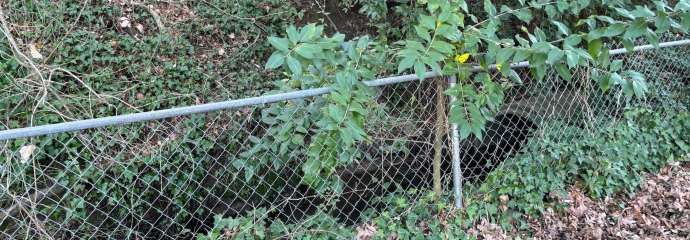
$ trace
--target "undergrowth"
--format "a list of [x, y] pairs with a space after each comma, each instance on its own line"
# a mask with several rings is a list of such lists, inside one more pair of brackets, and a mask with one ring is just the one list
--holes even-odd
[[[257, 95], [269, 90], [276, 75], [262, 69], [270, 47], [265, 38], [283, 30], [303, 13], [292, 5], [275, 0], [264, 1], [260, 5], [251, 0], [222, 0], [170, 2], [145, 1], [141, 3], [126, 1], [69, 1], [8, 1], [2, 7], [8, 34], [0, 39], [0, 67], [3, 71], [0, 114], [4, 119], [0, 128], [14, 128], [143, 111], [147, 111]], [[28, 59], [21, 57], [16, 51], [26, 52]], [[15, 42], [16, 46], [10, 44], [9, 37]], [[31, 61], [37, 68], [30, 67]]]
[[[305, 13], [288, 1], [218, 0], [172, 2], [90, 1], [8, 1], [3, 10], [8, 32], [0, 43], [0, 117], [0, 130], [181, 106], [261, 94], [274, 87], [272, 81], [285, 73], [266, 71], [263, 67], [272, 49], [266, 36], [276, 36]], [[379, 214], [371, 210], [360, 229], [342, 225], [327, 213], [316, 215], [301, 223], [285, 223], [266, 218], [266, 210], [258, 209], [241, 218], [217, 219], [216, 226], [206, 237], [273, 238], [319, 238], [350, 237], [363, 232], [378, 236], [465, 238], [467, 229], [480, 217], [499, 222], [505, 227], [524, 227], [525, 217], [538, 215], [550, 202], [550, 198], [572, 184], [582, 185], [595, 197], [634, 191], [645, 172], [653, 172], [675, 157], [688, 152], [688, 113], [671, 113], [669, 118], [650, 110], [630, 109], [623, 121], [610, 123], [591, 132], [563, 126], [563, 132], [532, 141], [529, 146], [533, 148], [490, 174], [486, 183], [466, 187], [466, 211], [460, 213], [434, 202], [433, 194], [413, 203], [403, 192], [383, 198], [382, 202], [394, 203], [389, 210]], [[120, 164], [92, 162], [88, 147], [69, 133], [30, 140], [15, 140], [8, 144], [13, 153], [22, 146], [43, 140], [39, 145], [44, 154], [32, 159], [49, 175], [70, 189], [71, 196], [56, 204], [63, 207], [45, 206], [45, 216], [66, 224], [78, 224], [78, 219], [107, 217], [91, 213], [97, 211], [108, 213], [110, 219], [99, 221], [99, 227], [126, 231], [151, 228], [147, 226], [127, 226], [129, 214], [146, 212], [153, 203], [169, 206], [157, 214], [169, 217], [151, 224], [176, 232], [195, 215], [209, 215], [190, 203], [200, 199], [198, 186], [188, 182], [202, 182], [216, 159], [212, 156], [215, 149], [234, 148], [244, 136], [212, 136], [216, 142], [209, 142], [204, 117], [191, 117], [178, 123], [185, 129], [156, 155], [137, 152], [116, 154], [113, 161]], [[396, 39], [415, 38], [406, 46], [416, 55], [419, 42], [428, 43], [425, 54], [433, 47], [445, 54], [435, 59], [405, 57], [411, 71], [421, 73], [441, 61], [450, 60], [466, 48], [481, 56], [480, 40], [447, 43], [429, 38], [428, 34], [465, 20], [433, 21], [415, 1], [389, 1], [351, 0], [341, 3], [347, 7], [358, 6], [370, 19], [369, 23], [378, 34], [371, 46], [382, 48]], [[588, 58], [587, 54], [545, 45], [535, 57], [559, 64], [562, 75], [569, 75], [565, 63], [571, 68]], [[342, 38], [335, 46], [314, 48], [300, 53], [304, 65], [290, 58], [286, 67], [294, 74], [311, 73], [306, 64], [316, 62], [309, 56], [341, 47], [351, 59], [359, 61], [354, 46], [344, 47]], [[7, 189], [23, 189], [27, 183], [46, 184], [39, 178], [32, 179], [33, 166], [14, 162], [12, 176], [19, 176]], [[497, 45], [483, 65], [491, 63], [508, 64], [509, 59], [525, 60], [524, 52], [498, 51]], [[390, 61], [375, 61], [378, 74], [351, 74], [359, 81], [378, 76], [396, 67]], [[104, 148], [115, 148], [120, 143], [97, 133], [89, 136], [89, 142]], [[118, 134], [124, 139], [142, 142], [140, 130], [147, 127], [142, 123]], [[333, 173], [307, 167], [306, 175], [314, 185], [328, 185], [319, 176]], [[341, 91], [352, 87], [350, 76], [335, 74], [325, 66], [322, 71], [342, 83]], [[306, 128], [282, 152], [305, 145]], [[341, 130], [324, 121], [322, 136], [337, 136]], [[502, 8], [500, 15], [509, 12], [529, 26], [525, 13]], [[545, 43], [547, 34], [539, 30], [536, 37], [525, 31], [531, 41]], [[493, 5], [484, 3], [487, 14], [478, 13], [479, 17], [500, 14]], [[285, 182], [276, 182], [258, 186], [261, 191], [272, 191]], [[232, 184], [232, 192], [242, 195], [252, 191]], [[606, 34], [619, 35], [621, 23], [616, 23]], [[420, 29], [411, 29], [419, 15], [424, 15]], [[564, 43], [582, 45], [578, 34]], [[495, 32], [500, 25], [491, 21], [486, 31]], [[344, 149], [350, 149], [352, 133], [343, 131], [348, 143]], [[449, 40], [458, 40], [453, 31], [444, 31]], [[17, 50], [30, 53], [27, 59], [16, 56]], [[598, 36], [590, 40], [601, 49]], [[228, 189], [210, 189], [225, 195]], [[332, 145], [331, 152], [339, 152], [340, 146]], [[547, 13], [554, 13], [557, 9], [544, 7]], [[295, 117], [281, 120], [293, 124]], [[362, 120], [351, 129], [358, 130]], [[391, 50], [404, 46], [393, 44]], [[469, 7], [474, 11], [480, 3]]]
[[318, 214], [299, 224], [286, 224], [278, 220], [270, 222], [263, 208], [241, 218], [227, 218], [217, 217], [214, 228], [205, 235], [200, 235], [197, 239], [272, 239], [284, 237], [319, 239], [348, 238], [364, 234], [375, 239], [386, 239], [392, 235], [400, 239], [475, 239], [470, 230], [481, 220], [498, 223], [506, 230], [518, 229], [527, 230], [528, 219], [537, 217], [548, 207], [560, 209], [566, 206], [558, 205], [554, 200], [565, 192], [570, 185], [578, 185], [594, 198], [634, 193], [647, 173], [654, 173], [670, 162], [683, 160], [690, 151], [690, 115], [687, 111], [663, 113], [645, 108], [633, 108], [627, 110], [620, 121], [609, 122], [597, 130], [589, 131], [554, 122], [551, 127], [561, 127], [562, 131], [554, 131], [528, 142], [527, 150], [492, 172], [484, 183], [465, 185], [465, 210], [459, 211], [442, 203], [452, 203], [451, 197], [444, 196], [445, 201], [435, 202], [431, 192], [416, 202], [411, 201], [404, 192], [392, 194], [382, 200], [390, 204], [388, 209], [379, 213], [372, 211], [355, 227], [343, 225], [327, 214]]

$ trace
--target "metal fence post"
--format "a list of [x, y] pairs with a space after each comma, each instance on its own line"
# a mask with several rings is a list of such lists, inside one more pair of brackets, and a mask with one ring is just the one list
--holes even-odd
[[[453, 189], [455, 201], [455, 207], [459, 209], [462, 208], [462, 173], [460, 167], [460, 154], [459, 139], [458, 126], [454, 123], [450, 123], [450, 119], [449, 121], [451, 128], [452, 165], [453, 183]], [[454, 75], [449, 78], [449, 83], [450, 89], [456, 85], [457, 79]], [[450, 96], [449, 105], [449, 111], [451, 109], [453, 104], [456, 100], [455, 96]], [[447, 115], [450, 116], [450, 114]]]

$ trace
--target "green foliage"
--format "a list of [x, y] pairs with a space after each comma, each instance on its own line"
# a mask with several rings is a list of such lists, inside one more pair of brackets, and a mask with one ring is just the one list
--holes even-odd
[[[398, 73], [413, 71], [420, 80], [426, 78], [428, 69], [441, 76], [458, 75], [459, 83], [444, 93], [459, 99], [451, 107], [449, 120], [458, 124], [462, 140], [472, 136], [481, 139], [487, 122], [491, 121], [503, 102], [504, 92], [511, 87], [523, 83], [519, 75], [508, 66], [523, 61], [529, 61], [535, 80], [544, 79], [548, 68], [553, 68], [563, 81], [572, 81], [572, 70], [579, 67], [592, 67], [592, 80], [597, 81], [604, 93], [619, 85], [628, 98], [644, 99], [649, 89], [643, 75], [634, 71], [622, 71], [622, 60], [611, 61], [605, 41], [620, 40], [629, 48], [636, 39], [643, 37], [652, 44], [658, 44], [658, 35], [668, 31], [688, 31], [684, 20], [690, 12], [687, 1], [679, 1], [673, 8], [664, 1], [657, 1], [650, 6], [625, 2], [589, 1], [521, 1], [496, 7], [492, 1], [483, 1], [482, 21], [465, 1], [426, 0], [418, 2], [419, 11], [410, 36], [395, 43], [401, 48], [382, 47], [385, 52], [365, 51], [370, 44], [367, 38], [358, 39], [356, 51], [345, 48], [356, 43], [343, 44], [344, 36], [337, 34], [329, 38], [320, 37], [324, 27], [310, 24], [299, 30], [293, 27], [287, 28], [287, 38], [270, 37], [269, 41], [276, 50], [265, 66], [270, 69], [281, 67], [286, 70], [292, 86], [309, 87], [332, 86], [336, 91], [328, 97], [329, 106], [322, 109], [316, 130], [309, 139], [308, 159], [302, 167], [305, 182], [320, 192], [341, 189], [341, 184], [334, 174], [336, 168], [352, 162], [358, 155], [353, 145], [368, 138], [363, 126], [368, 94], [360, 79], [376, 76], [368, 64], [358, 65], [359, 59], [371, 54], [375, 56], [396, 56]], [[501, 30], [511, 16], [520, 22], [533, 25], [534, 16], [548, 15], [548, 21], [542, 21], [530, 29], [521, 27], [522, 33], [507, 37]], [[363, 4], [369, 10], [373, 9], [371, 2], [346, 2], [345, 5]], [[490, 75], [495, 70], [501, 75], [497, 80]], [[542, 28], [554, 28], [551, 33]], [[473, 62], [466, 62], [471, 57]], [[471, 65], [478, 64], [478, 69]], [[380, 6], [375, 9], [386, 9]]]
[[[156, 10], [173, 9], [169, 14], [158, 14], [166, 29], [160, 30], [146, 5], [105, 3], [101, 1], [87, 2], [71, 0], [67, 1], [8, 1], [4, 7], [8, 24], [42, 27], [14, 29], [11, 33], [23, 51], [32, 42], [44, 59], [34, 59], [44, 78], [56, 83], [49, 85], [44, 99], [39, 87], [22, 79], [35, 72], [28, 64], [18, 65], [20, 72], [12, 77], [0, 95], [2, 99], [15, 95], [26, 97], [2, 102], [11, 106], [3, 115], [11, 124], [0, 128], [15, 128], [27, 126], [30, 120], [36, 125], [66, 121], [62, 115], [75, 119], [109, 116], [118, 114], [161, 109], [184, 105], [190, 105], [211, 101], [257, 95], [270, 89], [274, 85], [268, 80], [276, 77], [259, 67], [267, 58], [270, 45], [264, 38], [284, 29], [300, 15], [295, 7], [278, 0], [263, 1], [261, 7], [251, 0], [217, 0], [193, 2], [151, 4]], [[1, 59], [25, 61], [14, 54], [4, 36], [0, 42]], [[128, 19], [130, 27], [122, 27], [120, 18]], [[33, 107], [44, 100], [47, 104], [39, 104], [34, 114]]]
[[[215, 136], [214, 143], [205, 138], [204, 119], [185, 119], [185, 130], [166, 148], [158, 155], [116, 156], [113, 162], [92, 162], [96, 156], [70, 133], [47, 137], [39, 146], [46, 156], [36, 157], [39, 171], [59, 180], [62, 186], [70, 186], [72, 196], [65, 211], [53, 211], [51, 205], [42, 210], [58, 223], [87, 218], [96, 210], [118, 216], [106, 221], [101, 227], [124, 227], [112, 219], [127, 219], [131, 211], [142, 212], [162, 195], [170, 201], [172, 217], [155, 224], [186, 223], [194, 213], [186, 212], [186, 204], [199, 199], [197, 183], [203, 180], [212, 160], [209, 153], [217, 149], [239, 149], [237, 139], [248, 137], [253, 146], [231, 162], [248, 183], [260, 178], [278, 185], [303, 181], [319, 192], [340, 191], [342, 184], [335, 171], [361, 157], [355, 146], [369, 140], [365, 119], [382, 108], [372, 101], [372, 92], [362, 81], [395, 72], [413, 72], [423, 79], [429, 69], [443, 76], [457, 75], [460, 83], [445, 92], [459, 99], [451, 108], [451, 120], [459, 124], [462, 138], [480, 137], [502, 103], [505, 91], [523, 81], [507, 64], [530, 61], [535, 79], [544, 79], [548, 68], [554, 68], [564, 81], [571, 80], [573, 68], [588, 67], [603, 93], [619, 88], [630, 98], [644, 99], [658, 94], [639, 72], [623, 71], [622, 61], [610, 61], [608, 43], [621, 40], [628, 49], [643, 39], [657, 45], [660, 33], [671, 31], [686, 32], [690, 29], [690, 4], [687, 0], [635, 3], [628, 1], [514, 1], [499, 5], [487, 0], [477, 6], [469, 6], [463, 1], [400, 1], [391, 12], [387, 1], [353, 0], [374, 22], [380, 36], [374, 41], [365, 36], [347, 41], [342, 33], [324, 37], [322, 26], [309, 24], [299, 28], [290, 25], [303, 13], [283, 1], [221, 0], [179, 2], [194, 12], [193, 18], [166, 19], [166, 29], [160, 29], [147, 7], [72, 1], [7, 1], [8, 21], [20, 26], [42, 26], [12, 33], [24, 43], [35, 43], [42, 55], [42, 75], [51, 77], [51, 85], [38, 85], [28, 77], [34, 70], [20, 63], [5, 40], [0, 43], [0, 85], [5, 86], [0, 97], [0, 112], [7, 121], [0, 128], [13, 128], [131, 112], [151, 110], [264, 93], [277, 75], [287, 78], [274, 84], [281, 90], [329, 87], [335, 90], [326, 97], [278, 103], [261, 112], [261, 125], [268, 128], [262, 138], [243, 136]], [[653, 171], [681, 149], [687, 150], [687, 114], [680, 114], [668, 121], [656, 116], [641, 120], [654, 113], [633, 111], [627, 115], [627, 125], [599, 125], [595, 138], [569, 130], [582, 144], [572, 146], [556, 140], [561, 136], [547, 136], [547, 146], [553, 146], [548, 155], [522, 155], [516, 162], [523, 167], [512, 173], [503, 168], [491, 174], [488, 182], [477, 187], [479, 194], [494, 203], [503, 194], [511, 196], [510, 210], [536, 214], [544, 204], [543, 199], [552, 189], [563, 189], [567, 183], [580, 182], [593, 196], [604, 196], [619, 191], [632, 191], [643, 171]], [[253, 229], [246, 238], [267, 236], [283, 227], [259, 230], [262, 219], [245, 219], [220, 223], [218, 229]], [[399, 218], [381, 215], [378, 226], [395, 226], [384, 231], [421, 237], [414, 217], [397, 226]], [[11, 183], [10, 189], [24, 189], [26, 183], [48, 184], [32, 178], [35, 169], [18, 163], [10, 169], [23, 180]], [[261, 175], [269, 164], [273, 167], [299, 166], [302, 178], [276, 181], [280, 176]], [[116, 148], [119, 143], [96, 133], [85, 136], [102, 149]], [[468, 216], [498, 212], [498, 205], [472, 205], [468, 206]], [[135, 139], [135, 146], [145, 145], [138, 127], [122, 134], [122, 139]], [[311, 226], [336, 226], [332, 217], [316, 217]], [[126, 16], [133, 25], [141, 24], [144, 30], [122, 27], [118, 20]], [[414, 210], [414, 214], [427, 217], [439, 209]], [[26, 139], [8, 143], [13, 151], [27, 143]], [[262, 194], [270, 191], [274, 186], [256, 186]], [[657, 149], [647, 149], [645, 144], [664, 144]], [[241, 189], [216, 191], [249, 194]], [[518, 33], [504, 31], [523, 24]], [[386, 21], [393, 15], [399, 20], [397, 25]], [[277, 34], [287, 28], [285, 37], [268, 37]], [[484, 191], [498, 184], [499, 192]], [[472, 72], [472, 64], [479, 65], [479, 73]], [[501, 78], [489, 77], [497, 69]], [[328, 232], [342, 232], [342, 228], [334, 227]], [[613, 140], [621, 138], [626, 145], [619, 145]], [[284, 71], [264, 71], [260, 66]], [[150, 186], [131, 190], [127, 186]], [[534, 167], [533, 161], [546, 162]], [[558, 163], [556, 171], [548, 166]], [[602, 156], [596, 162], [591, 156]]]
[[353, 230], [338, 224], [336, 219], [327, 214], [321, 213], [312, 216], [306, 221], [296, 224], [286, 224], [279, 220], [270, 222], [267, 218], [267, 211], [262, 208], [250, 212], [246, 217], [230, 218], [226, 218], [216, 217], [213, 229], [206, 234], [197, 236], [197, 240], [237, 239], [279, 239], [283, 238], [294, 239], [336, 239], [353, 238]]
[[[507, 83], [493, 83], [484, 73], [470, 81], [471, 70], [463, 60], [447, 61], [454, 55], [469, 53], [483, 69], [496, 68], [504, 78], [510, 78], [517, 84], [521, 83], [520, 77], [506, 65], [528, 60], [537, 79], [545, 77], [547, 67], [553, 67], [563, 80], [569, 81], [573, 78], [571, 70], [579, 66], [591, 66], [596, 69], [592, 74], [593, 79], [598, 82], [604, 92], [615, 86], [621, 85], [626, 95], [644, 98], [648, 88], [643, 75], [633, 71], [625, 71], [619, 74], [622, 65], [620, 61], [610, 62], [608, 50], [603, 43], [603, 39], [619, 39], [626, 43], [631, 43], [639, 37], [645, 37], [651, 44], [658, 44], [658, 34], [674, 29], [678, 31], [687, 31], [688, 26], [670, 23], [688, 15], [687, 1], [680, 1], [673, 9], [662, 1], [655, 2], [653, 12], [648, 6], [619, 4], [594, 1], [560, 1], [545, 3], [539, 1], [521, 2], [518, 11], [504, 4], [499, 13], [491, 1], [484, 1], [485, 20], [478, 21], [476, 16], [468, 10], [467, 4], [463, 1], [425, 1], [428, 14], [421, 14], [415, 26], [417, 37], [404, 41], [404, 47], [399, 53], [400, 59], [398, 73], [411, 68], [419, 78], [423, 79], [428, 68], [434, 72], [446, 75], [458, 74], [460, 83], [446, 93], [459, 98], [461, 102], [451, 107], [451, 119], [463, 129], [462, 139], [472, 135], [480, 137], [486, 122], [490, 120], [500, 104], [503, 89], [512, 85]], [[526, 27], [522, 29], [528, 40], [519, 35], [507, 38], [499, 36], [504, 16], [513, 15], [525, 23], [530, 23], [532, 15], [542, 10], [550, 19], [568, 19], [577, 24], [571, 25], [555, 20], [547, 22], [556, 27], [555, 40], [549, 38], [539, 26], [530, 31]], [[580, 20], [581, 12], [587, 8], [594, 8], [589, 17]], [[601, 16], [596, 13], [607, 9], [615, 14]], [[465, 17], [473, 20], [477, 24], [465, 26]], [[477, 101], [477, 95], [488, 101]], [[479, 94], [479, 89], [490, 88]]]
[[[386, 239], [393, 236], [403, 239], [477, 239], [468, 231], [482, 219], [498, 223], [506, 229], [527, 228], [526, 216], [536, 217], [548, 207], [553, 207], [555, 198], [566, 193], [568, 187], [574, 184], [580, 186], [592, 196], [598, 198], [624, 193], [631, 194], [638, 188], [645, 174], [655, 172], [670, 162], [685, 158], [690, 150], [690, 137], [686, 134], [690, 129], [690, 115], [686, 112], [663, 112], [640, 108], [627, 110], [622, 121], [608, 122], [605, 127], [592, 132], [556, 121], [549, 126], [560, 130], [547, 132], [542, 138], [531, 139], [526, 151], [490, 173], [485, 183], [468, 184], [463, 187], [466, 205], [462, 212], [444, 204], [453, 201], [446, 195], [438, 202], [432, 191], [415, 200], [408, 198], [421, 194], [416, 190], [392, 193], [376, 200], [387, 204], [383, 211], [372, 209], [368, 211], [358, 228], [344, 226], [327, 215], [320, 214], [306, 218], [309, 223], [285, 225], [278, 220], [268, 225], [267, 215], [262, 209], [245, 217], [225, 219], [218, 217], [214, 229], [198, 239], [218, 239], [219, 233], [228, 232], [227, 238], [234, 236], [251, 236], [255, 239], [272, 239], [278, 236], [290, 236], [310, 231], [310, 235], [295, 235], [302, 237], [310, 236], [317, 239], [333, 237], [343, 238], [366, 232], [374, 239]], [[294, 226], [311, 226], [301, 228]], [[245, 232], [237, 231], [245, 228]]]
[[[159, 226], [164, 226], [171, 231], [183, 232], [180, 225], [188, 222], [195, 216], [205, 216], [209, 213], [207, 208], [199, 208], [198, 204], [203, 202], [207, 195], [199, 194], [199, 189], [204, 188], [204, 193], [227, 198], [232, 191], [232, 199], [242, 194], [247, 194], [248, 190], [230, 180], [219, 170], [210, 170], [217, 166], [217, 160], [211, 153], [225, 147], [229, 150], [238, 146], [233, 142], [238, 140], [208, 133], [203, 116], [196, 116], [181, 121], [172, 135], [156, 136], [142, 132], [129, 133], [127, 146], [122, 146], [121, 142], [97, 133], [93, 139], [86, 143], [80, 140], [79, 133], [65, 133], [53, 136], [40, 137], [33, 163], [12, 162], [2, 174], [13, 179], [7, 189], [20, 192], [26, 191], [28, 181], [42, 188], [55, 184], [64, 189], [58, 199], [63, 199], [57, 204], [40, 205], [36, 209], [53, 221], [69, 224], [76, 224], [91, 218], [99, 218], [98, 231], [120, 233], [124, 236], [134, 236], [135, 232], [156, 231], [151, 229], [137, 229], [135, 221], [146, 221]], [[7, 148], [16, 149], [28, 143], [16, 141]], [[94, 230], [92, 224], [81, 228], [80, 234]], [[264, 189], [273, 189], [269, 186], [257, 185], [257, 191], [267, 194]], [[210, 176], [217, 180], [213, 186], [204, 183]], [[145, 216], [145, 212], [158, 211], [157, 216]], [[61, 148], [52, 147], [55, 145], [65, 146]], [[285, 184], [276, 180], [274, 184]], [[113, 154], [112, 150], [121, 150]], [[170, 234], [160, 232], [155, 234]], [[228, 143], [230, 146], [221, 146]], [[38, 168], [34, 166], [47, 166]]]
[[[506, 226], [517, 223], [525, 224], [522, 214], [535, 216], [542, 212], [555, 196], [565, 193], [570, 185], [575, 184], [587, 191], [592, 197], [601, 198], [618, 193], [633, 193], [643, 179], [644, 174], [657, 171], [671, 161], [679, 161], [690, 151], [690, 137], [686, 134], [690, 129], [690, 119], [687, 112], [656, 112], [646, 109], [631, 109], [625, 113], [624, 121], [608, 123], [590, 133], [579, 128], [556, 122], [547, 128], [560, 130], [546, 132], [542, 138], [532, 140], [528, 145], [525, 152], [489, 174], [487, 181], [471, 188], [467, 201], [467, 216], [472, 219], [487, 215]], [[506, 204], [508, 209], [499, 213], [500, 197], [511, 199]]]
[[[262, 63], [269, 57], [270, 43], [263, 38], [284, 29], [301, 15], [294, 5], [278, 0], [262, 1], [262, 6], [251, 0], [180, 1], [169, 3], [146, 1], [140, 5], [125, 2], [68, 0], [64, 1], [6, 1], [1, 9], [21, 52], [28, 49], [27, 44], [32, 43], [43, 59], [32, 59], [48, 83], [42, 85], [35, 70], [14, 53], [4, 34], [0, 41], [0, 114], [3, 118], [0, 129], [15, 128], [175, 107], [261, 94], [273, 87], [274, 74], [263, 70]], [[156, 132], [175, 125], [174, 134], [152, 133], [150, 123], [129, 125], [124, 127], [9, 141], [6, 146], [11, 152], [33, 142], [37, 147], [34, 164], [14, 162], [3, 167], [3, 177], [12, 176], [7, 188], [12, 192], [28, 193], [51, 185], [53, 179], [69, 190], [59, 197], [64, 200], [36, 207], [52, 222], [74, 225], [98, 219], [99, 231], [133, 237], [136, 232], [153, 232], [153, 229], [136, 229], [138, 220], [154, 225], [156, 229], [182, 232], [182, 227], [196, 217], [203, 217], [210, 213], [194, 205], [204, 201], [200, 188], [227, 199], [230, 189], [238, 195], [246, 196], [250, 190], [240, 188], [234, 179], [217, 171], [217, 150], [236, 151], [241, 139], [247, 138], [247, 132], [225, 137], [210, 133], [208, 122], [217, 113], [157, 123]], [[165, 28], [160, 30], [147, 5], [156, 10]], [[212, 176], [219, 181], [217, 187], [201, 186]], [[256, 184], [258, 193], [265, 194], [274, 187]], [[84, 224], [80, 229], [92, 235], [94, 225]], [[131, 26], [123, 27], [120, 18], [126, 18]], [[144, 216], [151, 211], [158, 211], [156, 217]], [[226, 126], [239, 128], [239, 123], [233, 122]], [[272, 182], [284, 186], [286, 180]], [[265, 179], [278, 178], [266, 173]], [[9, 155], [0, 157], [3, 163]], [[26, 28], [17, 26], [41, 26]]]
[[[274, 136], [267, 136], [255, 146], [281, 146], [278, 152], [280, 156], [303, 145], [308, 134], [308, 140], [307, 159], [302, 165], [303, 181], [321, 193], [329, 190], [338, 191], [342, 190], [342, 183], [334, 173], [338, 167], [348, 165], [359, 156], [355, 144], [368, 139], [368, 135], [365, 131], [365, 119], [369, 114], [369, 109], [374, 108], [371, 90], [363, 84], [362, 80], [373, 78], [376, 74], [376, 65], [385, 59], [384, 52], [366, 37], [346, 42], [343, 34], [336, 34], [331, 37], [323, 37], [323, 26], [309, 24], [299, 29], [289, 26], [286, 38], [270, 37], [269, 41], [277, 51], [273, 53], [266, 64], [269, 69], [282, 67], [289, 78], [283, 85], [289, 88], [293, 86], [303, 88], [329, 86], [334, 90], [322, 101], [317, 101], [309, 105], [306, 117], [311, 122], [297, 126], [299, 131], [288, 143], [282, 142]], [[283, 125], [277, 125], [290, 134], [295, 121], [290, 117], [282, 117]], [[251, 178], [252, 174], [247, 172], [247, 164], [241, 164], [245, 171], [245, 177]], [[305, 106], [293, 105], [286, 105], [287, 109]], [[283, 109], [284, 114], [291, 114], [290, 110]], [[289, 158], [283, 158], [280, 162], [287, 162]], [[247, 153], [246, 156], [250, 156], [254, 153]], [[259, 162], [267, 162], [259, 158]], [[277, 116], [273, 119], [282, 119]], [[281, 113], [280, 116], [288, 116]]]

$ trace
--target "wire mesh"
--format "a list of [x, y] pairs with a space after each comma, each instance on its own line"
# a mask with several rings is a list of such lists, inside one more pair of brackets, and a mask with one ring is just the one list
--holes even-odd
[[[360, 157], [351, 165], [335, 171], [344, 184], [342, 192], [330, 194], [318, 194], [303, 182], [300, 164], [306, 160], [306, 150], [314, 127], [308, 117], [316, 112], [322, 97], [314, 97], [174, 118], [0, 142], [0, 172], [3, 184], [0, 190], [0, 237], [7, 239], [24, 238], [87, 239], [115, 237], [138, 238], [188, 238], [213, 227], [214, 216], [238, 217], [262, 208], [270, 219], [297, 223], [320, 212], [333, 216], [345, 224], [358, 224], [362, 216], [384, 210], [390, 203], [383, 197], [392, 192], [405, 192], [414, 202], [424, 191], [405, 191], [413, 189], [431, 189], [436, 121], [444, 121], [442, 158], [443, 191], [451, 189], [450, 136], [445, 119], [437, 119], [436, 81], [427, 80], [394, 84], [376, 87], [376, 109], [367, 120], [367, 131], [373, 140], [358, 146]], [[646, 101], [626, 101], [620, 89], [615, 89], [604, 94], [590, 77], [591, 69], [576, 69], [573, 80], [565, 81], [551, 70], [543, 81], [533, 80], [527, 69], [518, 69], [524, 83], [511, 88], [506, 94], [505, 103], [493, 122], [488, 123], [483, 139], [468, 138], [460, 143], [462, 179], [464, 183], [480, 183], [496, 167], [509, 165], [512, 157], [524, 151], [523, 146], [531, 139], [562, 132], [565, 126], [586, 129], [595, 127], [599, 122], [615, 120], [626, 106], [632, 104], [653, 106], [667, 104], [659, 95], [669, 94], [669, 89], [687, 86], [690, 81], [689, 47], [685, 46], [639, 52], [617, 57], [624, 62], [624, 68], [643, 72], [654, 89]]]

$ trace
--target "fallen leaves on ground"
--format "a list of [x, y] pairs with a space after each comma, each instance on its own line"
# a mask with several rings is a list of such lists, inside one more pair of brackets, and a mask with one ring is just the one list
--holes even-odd
[[533, 237], [542, 239], [690, 239], [690, 164], [673, 164], [663, 169], [657, 174], [647, 176], [639, 191], [631, 197], [625, 196], [617, 196], [600, 200], [594, 200], [585, 195], [578, 187], [571, 187], [568, 196], [560, 199], [561, 203], [566, 203], [570, 206], [564, 211], [556, 211], [552, 209], [547, 209], [542, 217], [531, 222]]

